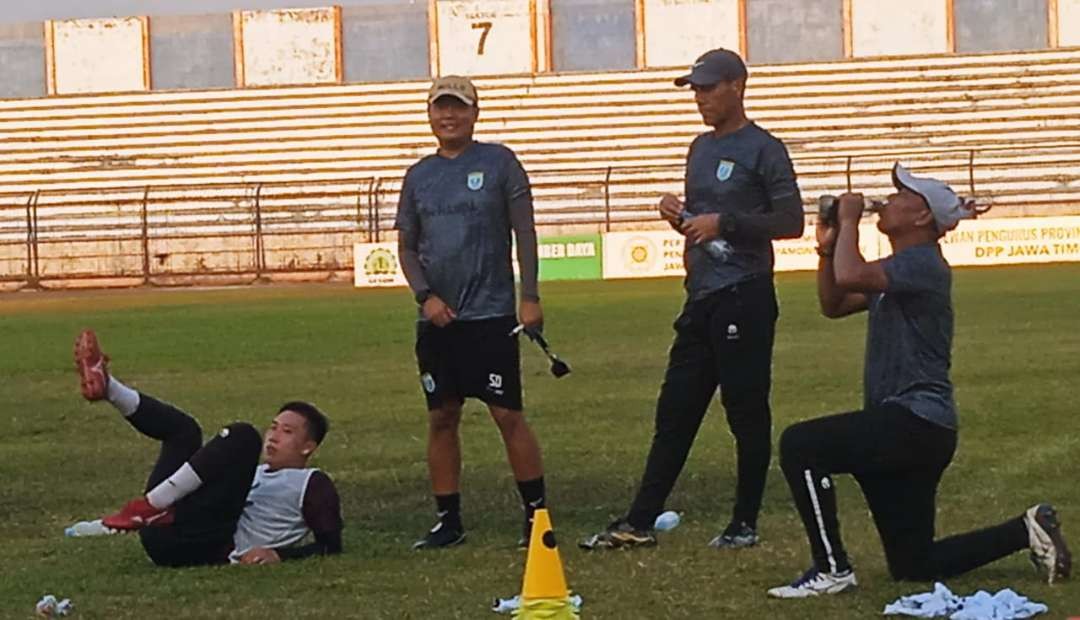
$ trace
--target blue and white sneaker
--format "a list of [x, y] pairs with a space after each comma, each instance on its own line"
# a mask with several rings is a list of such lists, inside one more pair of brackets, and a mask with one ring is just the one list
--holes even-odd
[[839, 594], [857, 587], [857, 581], [853, 570], [849, 569], [834, 573], [822, 572], [813, 566], [798, 579], [790, 584], [773, 588], [768, 590], [768, 595], [773, 598], [792, 599], [813, 597], [825, 594]]
[[1040, 571], [1046, 570], [1049, 585], [1053, 584], [1057, 578], [1069, 578], [1071, 571], [1071, 555], [1061, 531], [1061, 525], [1056, 512], [1050, 504], [1043, 503], [1032, 507], [1024, 513], [1024, 522], [1029, 534], [1030, 558], [1033, 565]]

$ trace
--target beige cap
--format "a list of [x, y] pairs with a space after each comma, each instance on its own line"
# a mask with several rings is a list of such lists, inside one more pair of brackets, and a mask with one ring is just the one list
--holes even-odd
[[468, 78], [463, 76], [450, 75], [438, 78], [433, 83], [428, 95], [428, 102], [430, 103], [443, 96], [452, 96], [471, 106], [476, 104], [478, 100], [476, 88]]

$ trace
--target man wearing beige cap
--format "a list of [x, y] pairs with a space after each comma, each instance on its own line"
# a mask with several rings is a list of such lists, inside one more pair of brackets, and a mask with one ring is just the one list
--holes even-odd
[[780, 440], [781, 465], [809, 538], [813, 565], [791, 584], [769, 589], [768, 595], [778, 598], [803, 598], [844, 592], [856, 586], [855, 574], [840, 537], [833, 474], [850, 473], [856, 478], [865, 496], [883, 544], [890, 573], [895, 580], [931, 581], [958, 575], [1027, 548], [1035, 565], [1047, 572], [1050, 580], [1068, 576], [1072, 563], [1056, 513], [1049, 504], [1037, 504], [1005, 523], [935, 541], [936, 488], [956, 449], [958, 423], [949, 374], [954, 317], [951, 299], [951, 271], [937, 242], [962, 219], [973, 217], [977, 212], [942, 181], [915, 176], [897, 162], [891, 174], [896, 190], [879, 212], [878, 229], [889, 238], [893, 255], [867, 263], [858, 250], [858, 226], [865, 202], [860, 194], [845, 194], [840, 200], [837, 225], [818, 222], [818, 295], [823, 315], [836, 319], [865, 310], [869, 312], [862, 410], [819, 418], [791, 425]]
[[[447, 547], [463, 543], [465, 535], [460, 509], [461, 448], [458, 433], [464, 399], [472, 396], [485, 402], [501, 433], [524, 506], [525, 518], [522, 546], [528, 543], [533, 511], [546, 505], [540, 447], [523, 414], [517, 324], [538, 331], [544, 321], [538, 293], [538, 259], [531, 190], [527, 175], [513, 152], [503, 145], [475, 141], [472, 136], [479, 111], [477, 90], [466, 77], [446, 76], [436, 80], [429, 91], [427, 109], [431, 129], [439, 144], [437, 152], [421, 159], [408, 170], [402, 186], [395, 226], [399, 232], [399, 249], [403, 270], [419, 307], [415, 350], [429, 415], [427, 458], [439, 522], [413, 547], [419, 549]], [[515, 282], [511, 259], [511, 230], [516, 239], [521, 278], [520, 300], [515, 311]]]

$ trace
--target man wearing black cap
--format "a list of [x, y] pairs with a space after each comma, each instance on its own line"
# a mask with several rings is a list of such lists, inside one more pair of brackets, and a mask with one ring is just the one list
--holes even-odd
[[936, 488], [956, 449], [957, 416], [949, 374], [954, 317], [951, 301], [951, 272], [938, 243], [940, 237], [976, 212], [941, 181], [914, 176], [898, 163], [893, 168], [894, 192], [879, 213], [878, 229], [888, 237], [894, 254], [867, 264], [858, 248], [858, 226], [864, 202], [860, 194], [845, 194], [840, 200], [837, 227], [818, 221], [817, 235], [819, 246], [818, 293], [822, 313], [828, 318], [839, 318], [865, 310], [869, 312], [862, 410], [814, 419], [788, 427], [780, 441], [781, 465], [810, 541], [813, 566], [791, 584], [769, 589], [768, 595], [778, 598], [803, 598], [844, 592], [857, 586], [854, 570], [841, 542], [832, 473], [852, 473], [865, 495], [883, 544], [890, 573], [897, 580], [929, 581], [958, 575], [1020, 550], [1030, 549], [1033, 564], [1048, 573], [1049, 581], [1068, 576], [1072, 562], [1055, 512], [1049, 504], [1039, 504], [999, 525], [934, 541]]
[[627, 515], [581, 543], [582, 548], [592, 549], [653, 545], [656, 541], [652, 527], [680, 473], [704, 415], [718, 387], [736, 445], [738, 471], [733, 516], [726, 528], [709, 543], [718, 548], [748, 547], [758, 542], [757, 524], [770, 458], [771, 415], [769, 401], [773, 341], [778, 310], [774, 289], [772, 239], [800, 237], [804, 226], [802, 202], [791, 162], [783, 143], [747, 119], [742, 103], [748, 74], [741, 58], [727, 49], [708, 51], [695, 62], [689, 74], [674, 81], [677, 86], [691, 85], [703, 122], [714, 129], [695, 138], [688, 153], [684, 202], [668, 193], [659, 202], [660, 217], [685, 236], [686, 302], [674, 325], [676, 334], [656, 409], [655, 432], [640, 488]]
[[[485, 402], [501, 433], [525, 509], [524, 544], [528, 544], [532, 513], [546, 503], [540, 447], [523, 414], [517, 323], [539, 330], [543, 319], [537, 287], [538, 259], [531, 191], [526, 173], [512, 151], [504, 146], [473, 141], [473, 131], [479, 113], [477, 90], [466, 77], [446, 76], [435, 81], [428, 94], [429, 123], [439, 145], [437, 152], [420, 160], [408, 170], [401, 190], [396, 221], [403, 270], [419, 306], [415, 352], [429, 413], [428, 462], [439, 522], [413, 548], [420, 549], [453, 546], [465, 540], [460, 510], [461, 453], [458, 432], [464, 398], [473, 396]], [[521, 277], [520, 300], [515, 317], [515, 285], [511, 259], [511, 230], [516, 238]]]

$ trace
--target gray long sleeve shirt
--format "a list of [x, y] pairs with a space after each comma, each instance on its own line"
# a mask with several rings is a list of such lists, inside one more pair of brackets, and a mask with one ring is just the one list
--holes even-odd
[[516, 237], [524, 300], [537, 300], [538, 259], [531, 190], [525, 171], [511, 149], [498, 144], [475, 142], [453, 160], [436, 154], [423, 158], [408, 170], [402, 187], [395, 224], [399, 232], [399, 246], [404, 274], [415, 294], [427, 290], [447, 303], [457, 313], [457, 320], [476, 320], [515, 315], [515, 288], [511, 257], [511, 229]]
[[701, 245], [686, 244], [688, 272], [685, 288], [692, 299], [699, 299], [725, 287], [759, 276], [773, 273], [774, 258], [771, 239], [801, 237], [804, 225], [804, 212], [794, 170], [786, 148], [781, 141], [752, 122], [734, 132], [717, 138], [711, 131], [698, 136], [691, 145], [687, 159], [685, 207], [690, 216], [714, 213], [721, 214], [721, 237], [731, 244], [733, 252], [722, 260], [710, 256]]

